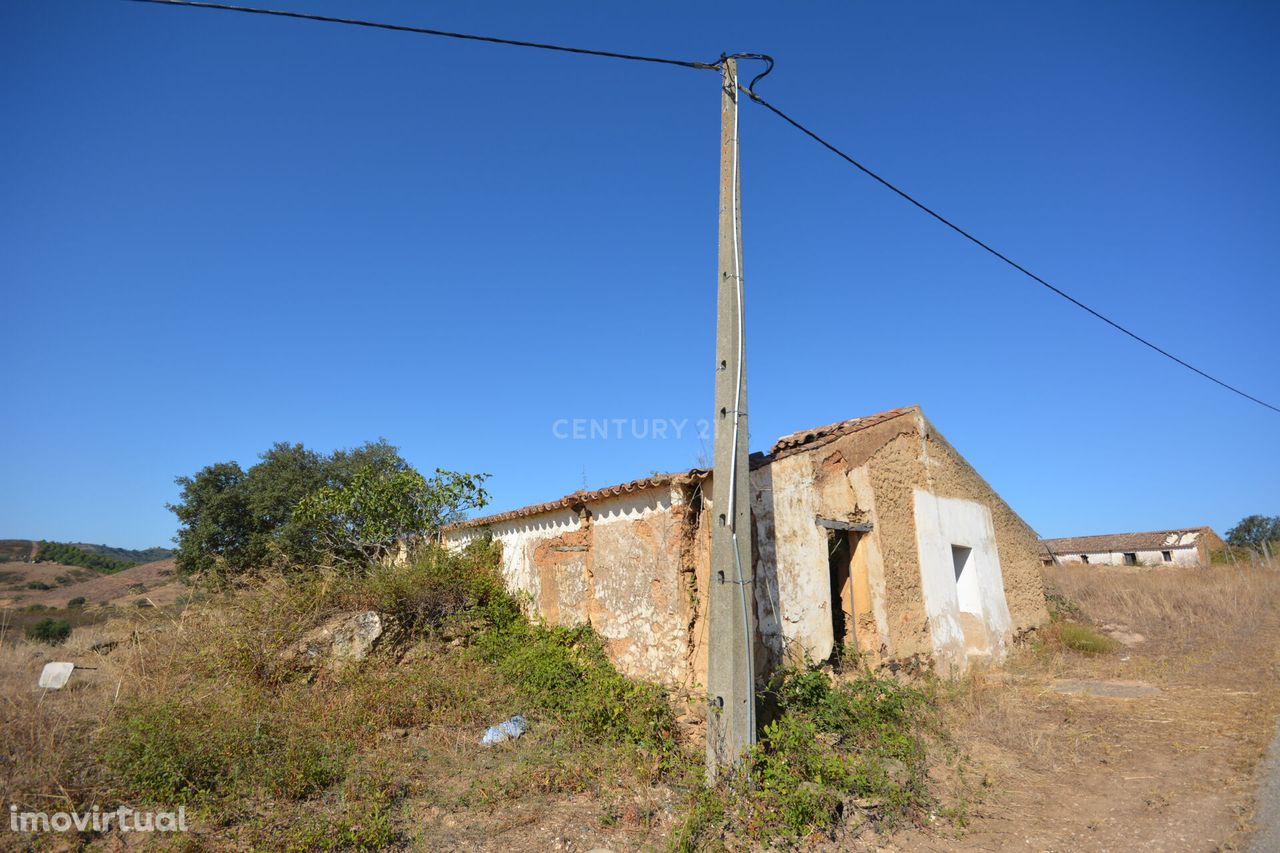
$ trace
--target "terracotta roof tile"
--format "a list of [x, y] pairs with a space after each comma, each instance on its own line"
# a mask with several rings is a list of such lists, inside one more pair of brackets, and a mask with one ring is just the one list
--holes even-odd
[[610, 498], [675, 484], [691, 483], [701, 481], [711, 472], [707, 469], [694, 468], [683, 471], [658, 474], [624, 483], [593, 490], [579, 490], [552, 501], [531, 505], [508, 511], [468, 520], [445, 526], [445, 531], [489, 525], [519, 518], [572, 508]]
[[841, 436], [880, 424], [901, 416], [917, 412], [918, 406], [907, 406], [867, 416], [850, 419], [820, 427], [799, 431], [779, 438], [774, 444], [771, 450], [772, 457], [776, 459], [783, 458], [811, 445], [818, 446], [829, 442]]

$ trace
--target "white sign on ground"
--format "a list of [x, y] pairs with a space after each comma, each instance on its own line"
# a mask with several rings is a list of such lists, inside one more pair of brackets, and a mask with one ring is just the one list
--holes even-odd
[[38, 686], [42, 688], [55, 689], [60, 689], [67, 683], [75, 667], [74, 663], [66, 662], [50, 662], [45, 665], [39, 678]]

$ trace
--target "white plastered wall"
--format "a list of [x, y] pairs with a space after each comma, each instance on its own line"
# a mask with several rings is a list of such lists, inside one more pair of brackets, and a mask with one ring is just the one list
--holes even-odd
[[[1166, 562], [1163, 558], [1163, 550], [1148, 550], [1135, 552], [1137, 565], [1146, 566], [1169, 566], [1190, 567], [1199, 566], [1201, 562], [1197, 548], [1168, 548], [1171, 560]], [[1124, 565], [1124, 552], [1083, 552], [1089, 565]], [[1081, 552], [1070, 552], [1056, 555], [1060, 563], [1082, 563]]]
[[[1003, 576], [995, 540], [994, 526], [989, 508], [979, 502], [938, 496], [918, 488], [914, 490], [914, 513], [923, 595], [936, 657], [963, 668], [970, 653], [998, 660], [1003, 657], [1010, 636], [1012, 623], [1005, 595]], [[953, 545], [971, 549], [961, 581], [957, 583]], [[971, 628], [966, 642], [965, 622], [973, 625], [976, 620], [985, 630], [985, 636], [975, 637]]]
[[[577, 513], [569, 508], [495, 523], [487, 528], [493, 539], [501, 544], [502, 563], [501, 570], [508, 589], [515, 593], [524, 593], [535, 601], [541, 584], [533, 560], [534, 551], [541, 542], [581, 529], [581, 522]], [[446, 546], [452, 549], [463, 548], [472, 541], [486, 535], [486, 528], [463, 528], [446, 533]]]
[[[765, 643], [780, 643], [786, 655], [819, 661], [828, 659], [836, 646], [832, 623], [828, 532], [816, 523], [817, 517], [826, 513], [835, 517], [844, 513], [823, 504], [823, 497], [815, 482], [812, 453], [797, 453], [750, 472], [755, 526], [757, 570], [763, 578], [756, 591], [758, 626]], [[881, 639], [890, 636], [884, 604], [886, 594], [882, 559], [876, 537], [868, 534], [863, 542], [874, 616]], [[850, 507], [855, 504], [874, 516], [874, 494], [865, 466], [845, 472]]]

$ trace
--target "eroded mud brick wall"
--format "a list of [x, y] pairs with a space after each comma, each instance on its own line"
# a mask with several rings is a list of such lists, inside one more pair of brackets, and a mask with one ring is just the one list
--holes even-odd
[[[919, 588], [919, 580], [909, 581], [911, 566], [899, 566], [892, 578], [886, 578], [878, 533], [880, 516], [866, 466], [868, 459], [898, 432], [913, 429], [908, 418], [898, 418], [782, 455], [752, 472], [758, 586], [763, 593], [757, 599], [760, 627], [773, 659], [823, 660], [831, 655], [837, 641], [833, 631], [832, 592], [828, 569], [830, 534], [816, 522], [819, 517], [856, 524], [872, 523], [874, 532], [860, 537], [861, 553], [872, 602], [871, 624], [863, 627], [864, 651], [875, 661], [887, 653], [891, 632], [886, 617], [885, 602], [897, 599], [909, 585]], [[897, 559], [914, 561], [914, 554], [898, 555]]]
[[[534, 613], [551, 624], [566, 625], [590, 624], [600, 635], [614, 664], [626, 675], [676, 685], [686, 682], [692, 660], [691, 633], [698, 623], [694, 556], [696, 509], [689, 505], [690, 487], [663, 485], [566, 509], [493, 523], [486, 527], [501, 547], [501, 567], [509, 589], [524, 594]], [[454, 533], [449, 542], [460, 545], [483, 532], [475, 528]]]
[[[1036, 534], [918, 412], [914, 419], [916, 429], [896, 435], [869, 459], [867, 466], [876, 503], [877, 537], [884, 558], [885, 586], [890, 592], [885, 604], [893, 655], [900, 657], [936, 651], [936, 631], [928, 624], [922, 585], [918, 538], [913, 510], [918, 489], [940, 498], [975, 502], [989, 509], [1010, 622], [1008, 634], [1047, 622]], [[1001, 645], [1008, 637], [995, 638]]]

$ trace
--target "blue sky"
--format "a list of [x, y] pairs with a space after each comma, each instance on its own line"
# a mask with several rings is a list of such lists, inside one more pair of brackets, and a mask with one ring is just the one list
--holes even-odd
[[[147, 546], [171, 539], [173, 477], [228, 458], [247, 464], [274, 440], [298, 441], [325, 450], [386, 436], [418, 467], [490, 471], [495, 510], [696, 463], [711, 450], [692, 426], [712, 410], [719, 86], [716, 74], [301, 22], [101, 0], [17, 1], [0, 5], [0, 283], [4, 321], [4, 418], [0, 420], [0, 535]], [[276, 7], [711, 61], [723, 51], [768, 51], [779, 63], [759, 91], [896, 182], [1070, 292], [1208, 371], [1271, 401], [1280, 400], [1280, 239], [1279, 6], [1263, 2], [827, 3], [646, 4], [273, 0]], [[745, 104], [741, 122], [751, 446], [759, 451], [792, 430], [914, 402], [1035, 529], [1049, 536], [1210, 523], [1222, 531], [1247, 513], [1280, 513], [1280, 415], [1229, 394], [1114, 333], [939, 226], [760, 109]], [[573, 441], [566, 419], [625, 419], [624, 435]], [[630, 423], [689, 422], [679, 439], [634, 438]]]

